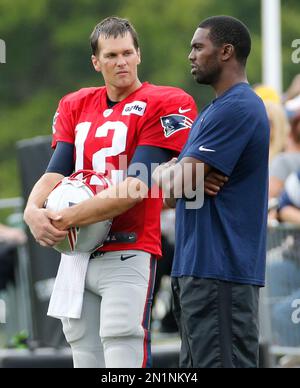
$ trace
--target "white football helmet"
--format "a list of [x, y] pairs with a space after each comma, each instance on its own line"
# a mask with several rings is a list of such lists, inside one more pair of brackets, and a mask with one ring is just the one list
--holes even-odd
[[[45, 208], [55, 211], [58, 211], [75, 205], [91, 198], [101, 191], [106, 189], [112, 185], [111, 181], [105, 176], [94, 171], [86, 170], [81, 170], [68, 177], [64, 178], [52, 191], [49, 195], [45, 204]], [[65, 239], [53, 248], [60, 252], [69, 255], [80, 252], [85, 253], [92, 253], [102, 246], [106, 239], [110, 230], [112, 224], [112, 220], [108, 220], [82, 227], [73, 227], [69, 229], [69, 232]], [[81, 179], [78, 178], [79, 175], [83, 175]]]

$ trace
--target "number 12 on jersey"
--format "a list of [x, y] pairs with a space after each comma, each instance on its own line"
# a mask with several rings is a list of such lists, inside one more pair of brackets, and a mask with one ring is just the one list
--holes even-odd
[[[127, 140], [128, 128], [123, 122], [115, 121], [117, 122], [107, 122], [96, 130], [95, 138], [103, 138], [107, 137], [109, 131], [114, 131], [112, 141], [112, 145], [109, 147], [103, 147], [92, 155], [92, 169], [97, 172], [105, 174], [107, 170], [107, 158], [120, 155], [126, 150], [126, 144]], [[76, 162], [75, 171], [87, 168], [84, 165], [84, 159], [85, 145], [92, 123], [90, 122], [84, 122], [77, 125], [75, 130], [76, 136], [75, 144], [76, 150]], [[114, 184], [121, 182], [124, 178], [124, 170], [111, 170], [111, 179]]]

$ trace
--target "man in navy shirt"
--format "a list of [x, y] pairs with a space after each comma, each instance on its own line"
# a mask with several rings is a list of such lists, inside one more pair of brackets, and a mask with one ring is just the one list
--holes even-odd
[[[176, 243], [172, 274], [172, 282], [175, 304], [175, 312], [182, 338], [180, 365], [184, 367], [207, 367], [252, 368], [258, 366], [258, 310], [259, 288], [264, 285], [265, 277], [268, 183], [269, 124], [263, 102], [254, 93], [247, 82], [246, 63], [251, 50], [251, 38], [248, 29], [239, 21], [231, 17], [217, 16], [208, 19], [201, 23], [195, 33], [191, 44], [192, 50], [189, 57], [192, 67], [192, 74], [198, 83], [211, 85], [216, 92], [216, 99], [202, 111], [195, 122], [186, 145], [179, 158], [159, 167], [153, 177], [165, 191], [170, 190], [174, 197], [167, 199], [168, 204], [175, 204], [174, 196], [180, 184], [184, 193], [188, 182], [192, 182], [194, 189], [198, 164], [203, 166], [205, 176], [214, 169], [230, 178], [216, 196], [205, 195], [203, 206], [192, 210], [186, 196], [176, 202]], [[189, 177], [183, 169], [187, 165], [191, 165], [193, 173]], [[184, 179], [179, 179], [183, 173]], [[173, 176], [172, 180], [165, 178]]]

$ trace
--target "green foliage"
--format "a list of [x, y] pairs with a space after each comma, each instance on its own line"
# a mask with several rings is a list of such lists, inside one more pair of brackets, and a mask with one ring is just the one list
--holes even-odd
[[26, 331], [22, 331], [18, 333], [17, 333], [13, 336], [9, 342], [9, 348], [22, 350], [27, 349], [29, 348], [28, 344], [29, 338], [29, 336], [27, 332]]
[[[113, 15], [129, 18], [139, 31], [143, 62], [140, 67], [140, 78], [158, 84], [174, 85], [182, 87], [194, 96], [200, 108], [214, 96], [209, 88], [197, 86], [190, 75], [189, 62], [187, 58], [190, 50], [190, 41], [197, 26], [202, 19], [215, 14], [226, 14], [240, 18], [250, 27], [253, 39], [253, 49], [248, 68], [249, 79], [251, 83], [261, 82], [261, 19], [260, 0], [243, 0], [242, 4], [234, 0], [223, 2], [219, 0], [171, 0], [171, 2], [164, 0], [32, 0], [0, 0], [0, 38], [5, 40], [7, 48], [7, 63], [0, 66], [0, 198], [21, 195], [15, 149], [15, 141], [40, 135], [50, 134], [51, 123], [59, 98], [63, 95], [78, 88], [102, 84], [102, 79], [93, 71], [90, 60], [89, 36], [94, 26], [105, 17]], [[300, 37], [298, 31], [298, 17], [300, 10], [299, 0], [284, 0], [283, 5], [283, 58], [285, 87], [289, 84], [295, 74], [299, 72], [299, 67], [291, 62], [292, 49], [291, 42]]]

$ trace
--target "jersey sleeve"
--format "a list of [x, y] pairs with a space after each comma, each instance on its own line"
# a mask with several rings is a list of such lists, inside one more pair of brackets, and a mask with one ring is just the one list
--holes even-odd
[[74, 170], [74, 145], [68, 143], [62, 142], [58, 142], [47, 168], [46, 173], [57, 173], [62, 175], [66, 177], [67, 176], [71, 175]]
[[56, 148], [57, 142], [62, 142], [74, 144], [74, 138], [75, 140], [74, 131], [74, 122], [70, 108], [64, 96], [60, 101], [58, 108], [54, 116], [52, 129], [53, 133], [52, 142], [52, 148]]
[[226, 103], [211, 115], [206, 115], [205, 111], [202, 118], [197, 121], [197, 129], [198, 134], [194, 138], [190, 146], [185, 153], [183, 157], [192, 157], [201, 161], [220, 171], [227, 176], [231, 175], [241, 155], [254, 133], [253, 126], [248, 126], [251, 119], [249, 114], [235, 105]]
[[152, 98], [152, 104], [148, 107], [145, 115], [142, 121], [142, 125], [138, 141], [138, 146], [153, 146], [168, 149], [173, 151], [177, 154], [180, 153], [187, 139], [194, 120], [197, 115], [197, 107], [192, 97], [185, 93], [184, 92], [180, 93], [170, 90], [168, 96], [160, 96], [160, 99], [156, 99]]
[[150, 189], [154, 182], [152, 181], [153, 165], [159, 165], [168, 162], [172, 157], [172, 151], [170, 150], [149, 146], [138, 146], [135, 151], [134, 155], [130, 163], [128, 170], [127, 177], [134, 177], [138, 178], [146, 184]]

